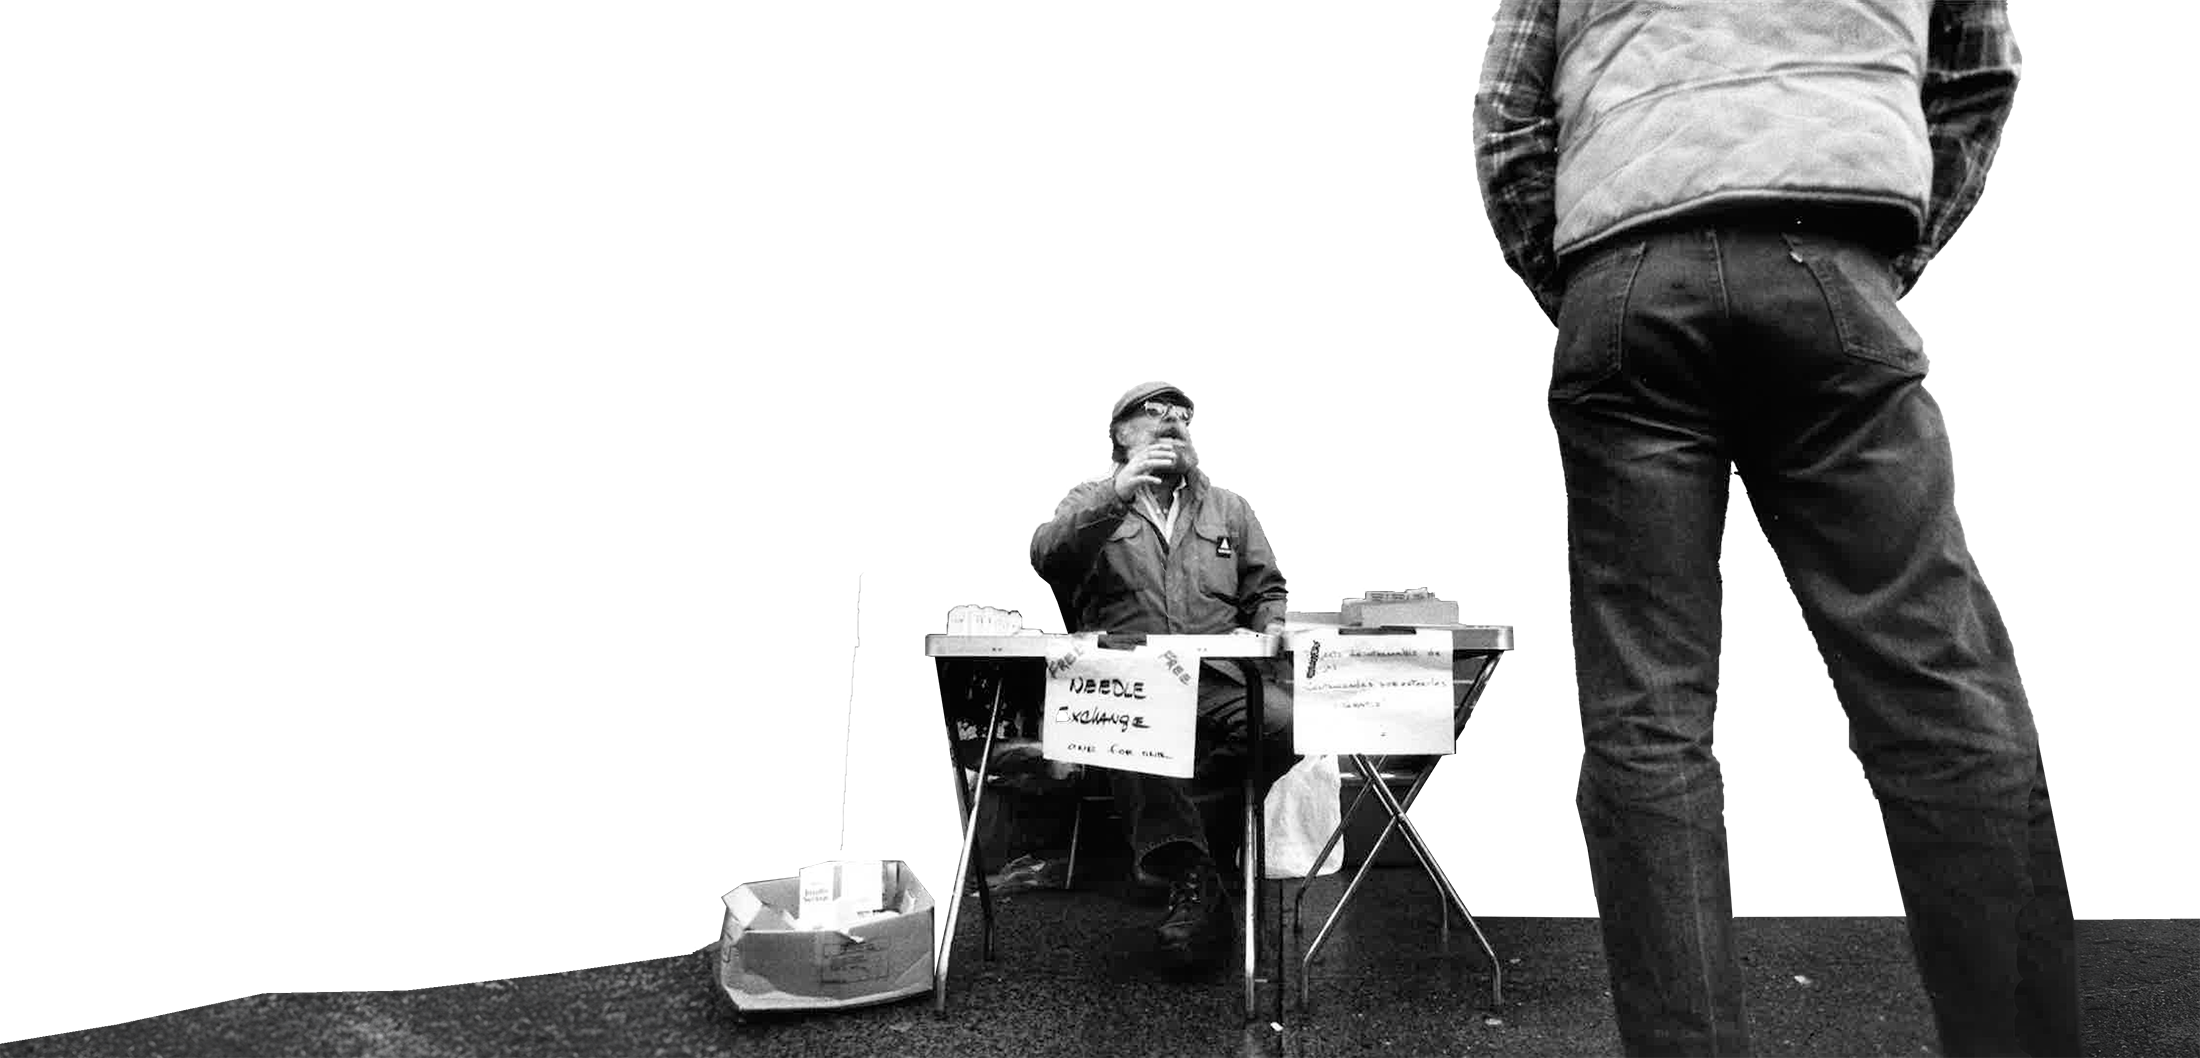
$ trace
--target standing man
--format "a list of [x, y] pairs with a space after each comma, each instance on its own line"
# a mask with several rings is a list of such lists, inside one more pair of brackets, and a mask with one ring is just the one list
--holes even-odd
[[1852, 730], [1852, 744], [1880, 805], [1918, 964], [1948, 1054], [2076, 1054], [2080, 1043], [2072, 919], [2036, 732], [2003, 622], [1967, 549], [1954, 506], [1951, 453], [1919, 338], [1896, 305], [1979, 198], [2019, 76], [2019, 55], [2000, 0], [1743, 3], [1726, 0], [1501, 0], [1474, 111], [1483, 200], [1505, 256], [1559, 328], [1548, 400], [1566, 480], [1572, 625], [1585, 749], [1578, 794], [1621, 1037], [1630, 1054], [1742, 1054], [1750, 1052], [1732, 929], [1720, 770], [1711, 748], [1721, 629], [1719, 554], [1731, 469], [1738, 473], [1819, 647]]
[[[1114, 471], [1073, 488], [1031, 539], [1031, 564], [1052, 589], [1071, 631], [1165, 634], [1279, 633], [1286, 610], [1286, 586], [1254, 511], [1240, 496], [1212, 484], [1201, 470], [1188, 432], [1194, 404], [1179, 388], [1161, 381], [1133, 386], [1115, 402], [1109, 421]], [[1169, 883], [1169, 909], [1155, 931], [1163, 953], [1187, 961], [1213, 955], [1230, 937], [1231, 922], [1225, 890], [1192, 790], [1242, 784], [1247, 705], [1242, 673], [1232, 667], [1206, 664], [1198, 675], [1195, 778], [1190, 780], [1112, 769], [1107, 772], [1138, 871]], [[1292, 766], [1289, 694], [1265, 676], [1261, 791]]]

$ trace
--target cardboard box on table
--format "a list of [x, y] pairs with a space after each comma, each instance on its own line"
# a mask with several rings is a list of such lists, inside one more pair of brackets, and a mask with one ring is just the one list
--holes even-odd
[[[902, 860], [818, 864], [797, 876], [742, 884], [723, 896], [726, 912], [715, 972], [720, 986], [740, 1011], [787, 1011], [848, 1008], [881, 1003], [929, 992], [933, 985], [934, 899]], [[881, 910], [830, 915], [830, 925], [819, 929], [819, 870], [861, 866], [883, 870], [878, 892]]]

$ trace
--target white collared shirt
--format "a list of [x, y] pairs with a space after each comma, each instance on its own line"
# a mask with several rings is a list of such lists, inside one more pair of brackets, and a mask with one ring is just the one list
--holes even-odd
[[1137, 507], [1161, 532], [1164, 543], [1173, 540], [1174, 521], [1181, 506], [1179, 499], [1187, 481], [1182, 477], [1169, 496], [1169, 502], [1166, 508], [1161, 507], [1151, 486], [1141, 486], [1137, 498]]

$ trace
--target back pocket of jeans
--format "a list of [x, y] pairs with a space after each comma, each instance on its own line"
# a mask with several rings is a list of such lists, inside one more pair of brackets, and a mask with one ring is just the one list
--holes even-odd
[[1843, 351], [1852, 357], [1922, 375], [1929, 366], [1920, 336], [1897, 305], [1897, 284], [1889, 261], [1872, 250], [1841, 240], [1784, 234], [1791, 254], [1806, 266], [1818, 286], [1837, 329]]
[[1578, 399], [1618, 373], [1623, 365], [1622, 330], [1628, 299], [1647, 244], [1636, 242], [1599, 252], [1577, 268], [1568, 281], [1560, 309], [1548, 400], [1563, 402]]

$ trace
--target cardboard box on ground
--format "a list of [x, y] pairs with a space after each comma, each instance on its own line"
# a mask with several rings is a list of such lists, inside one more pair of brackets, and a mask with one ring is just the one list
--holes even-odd
[[730, 1000], [743, 1012], [833, 1009], [875, 1004], [929, 992], [933, 984], [934, 899], [905, 863], [897, 860], [854, 860], [817, 863], [793, 877], [744, 883], [723, 896], [726, 912], [717, 954], [716, 979]]

